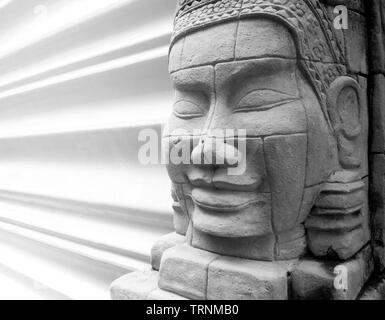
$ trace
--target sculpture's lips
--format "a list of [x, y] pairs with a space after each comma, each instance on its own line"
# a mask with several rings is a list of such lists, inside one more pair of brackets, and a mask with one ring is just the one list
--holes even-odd
[[247, 192], [233, 191], [213, 189], [206, 189], [196, 188], [192, 190], [192, 198], [195, 204], [202, 208], [210, 211], [231, 212], [238, 211], [252, 204], [259, 203], [265, 203], [266, 199], [265, 194], [258, 194], [254, 192]]

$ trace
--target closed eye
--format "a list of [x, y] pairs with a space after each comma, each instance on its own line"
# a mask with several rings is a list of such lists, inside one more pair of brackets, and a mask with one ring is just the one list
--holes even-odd
[[241, 112], [262, 111], [270, 109], [277, 106], [297, 100], [298, 98], [285, 93], [268, 89], [261, 89], [259, 90], [255, 90], [249, 93], [245, 96], [239, 101], [237, 106], [233, 112]]
[[195, 103], [187, 100], [178, 100], [174, 105], [174, 111], [173, 111], [176, 116], [183, 119], [189, 119], [203, 116], [204, 115], [204, 111]]

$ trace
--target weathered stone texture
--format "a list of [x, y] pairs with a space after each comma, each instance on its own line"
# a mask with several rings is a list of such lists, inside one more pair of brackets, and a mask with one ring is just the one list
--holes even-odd
[[[236, 46], [235, 47], [235, 58], [240, 59], [265, 56], [269, 56], [274, 57], [274, 56], [292, 58], [296, 58], [297, 54], [295, 44], [288, 30], [282, 26], [278, 26], [270, 20], [266, 19], [263, 24], [254, 22], [256, 21], [252, 19], [247, 19], [239, 21]], [[253, 41], [256, 33], [260, 34], [261, 41], [266, 44], [262, 47], [259, 42]], [[283, 48], [280, 50], [276, 48]]]
[[112, 283], [110, 288], [111, 296], [111, 300], [186, 300], [186, 298], [176, 294], [159, 289], [158, 284], [159, 272], [152, 270], [145, 270], [143, 271], [136, 271], [126, 275], [116, 280]]
[[370, 45], [370, 62], [371, 72], [375, 74], [380, 73], [385, 73], [385, 2], [382, 0], [366, 0], [367, 3], [368, 17], [371, 17], [368, 20], [369, 27], [368, 34]]
[[367, 34], [366, 21], [365, 17], [359, 14], [349, 10], [348, 13], [349, 24], [349, 28], [345, 32], [345, 42], [347, 58], [348, 68], [349, 72], [357, 74], [361, 74], [368, 75], [368, 57], [367, 53], [368, 49], [367, 44]]
[[147, 297], [148, 300], [162, 300], [166, 301], [179, 300], [188, 300], [188, 299], [181, 296], [164, 290], [158, 289], [152, 291]]
[[368, 0], [320, 0], [323, 2], [327, 4], [332, 7], [334, 7], [338, 5], [344, 5], [348, 7], [348, 9], [359, 12], [359, 13], [364, 14], [365, 12], [365, 2]]
[[158, 288], [158, 272], [151, 270], [145, 270], [143, 271], [139, 271], [133, 272], [122, 277], [116, 280], [112, 283], [110, 288], [111, 294], [111, 298], [114, 300], [146, 300], [150, 293]]
[[368, 189], [368, 183], [367, 178], [357, 182], [343, 184], [332, 183], [326, 185], [319, 196], [311, 213], [305, 224], [307, 229], [308, 245], [312, 253], [318, 257], [331, 257], [345, 260], [350, 258], [370, 241], [369, 216], [367, 199]]
[[362, 292], [359, 298], [359, 300], [385, 300], [385, 274], [381, 274], [381, 275], [375, 277], [369, 281], [369, 282]]
[[206, 295], [208, 272], [208, 267], [211, 262], [218, 258], [218, 255], [205, 251], [196, 249], [186, 245], [178, 245], [166, 251], [163, 255], [159, 275], [159, 288], [168, 291], [170, 291], [191, 299], [206, 299]]
[[271, 262], [263, 262], [248, 260], [226, 257], [221, 257], [209, 265], [208, 277], [207, 300], [287, 300], [288, 296], [287, 281], [287, 270], [281, 266]]
[[187, 36], [184, 42], [182, 59], [181, 62], [181, 67], [184, 68], [201, 65], [213, 63], [213, 62], [226, 61], [234, 59], [234, 49], [236, 38], [237, 22], [233, 22], [226, 25], [215, 26], [210, 29], [197, 32]]
[[[308, 300], [353, 300], [357, 298], [364, 285], [372, 274], [374, 265], [371, 248], [368, 246], [361, 251], [353, 258], [345, 262], [338, 262], [307, 259], [301, 261], [291, 275], [291, 299]], [[347, 281], [341, 280], [341, 287], [336, 286], [337, 276], [334, 270], [338, 271], [347, 272], [346, 277]], [[346, 276], [342, 273], [342, 277]]]
[[371, 132], [372, 136], [371, 145], [371, 153], [385, 153], [385, 76], [382, 74], [376, 74], [372, 76], [371, 81], [370, 95], [371, 101]]
[[371, 189], [370, 196], [370, 206], [372, 214], [372, 230], [375, 255], [378, 262], [378, 266], [380, 270], [384, 270], [385, 266], [385, 246], [384, 242], [385, 214], [384, 208], [385, 192], [385, 183], [384, 179], [385, 171], [385, 107], [385, 8], [385, 2], [381, 0], [367, 0], [367, 6], [369, 18], [368, 23], [369, 32], [368, 32], [370, 51], [370, 65], [371, 73], [369, 81], [370, 116], [371, 124], [370, 128], [371, 140], [370, 149], [371, 153], [370, 158], [370, 185]]
[[371, 157], [371, 169], [374, 174], [372, 174], [370, 180], [371, 184], [370, 205], [372, 216], [372, 233], [375, 256], [377, 260], [380, 270], [385, 270], [385, 235], [384, 231], [385, 225], [385, 212], [384, 208], [385, 190], [385, 155], [381, 154], [373, 154]]
[[186, 242], [186, 240], [185, 236], [180, 235], [176, 233], [170, 233], [160, 238], [154, 245], [151, 250], [151, 265], [153, 269], [159, 271], [161, 260], [163, 254], [166, 250], [175, 246], [182, 243]]

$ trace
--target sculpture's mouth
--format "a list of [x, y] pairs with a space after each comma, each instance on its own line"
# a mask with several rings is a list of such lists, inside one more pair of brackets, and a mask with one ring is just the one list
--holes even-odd
[[230, 194], [234, 193], [238, 194], [249, 195], [257, 193], [260, 191], [269, 191], [263, 184], [263, 178], [266, 176], [253, 171], [252, 178], [248, 175], [233, 176], [229, 176], [226, 168], [221, 168], [214, 170], [206, 170], [199, 168], [193, 167], [188, 170], [187, 175], [189, 181], [192, 187], [199, 189], [203, 192], [217, 194], [226, 194], [226, 190]]
[[235, 238], [239, 238], [264, 235], [272, 233], [271, 218], [271, 195], [268, 193], [262, 193], [239, 191], [233, 191], [217, 189], [195, 188], [192, 191], [192, 198], [195, 204], [194, 211], [192, 215], [193, 225], [194, 229], [204, 233], [219, 237]]
[[264, 203], [266, 200], [265, 194], [258, 194], [254, 192], [233, 191], [216, 189], [210, 189], [196, 188], [192, 190], [192, 198], [195, 204], [204, 209], [209, 211], [224, 212], [234, 212], [239, 211], [253, 204]]

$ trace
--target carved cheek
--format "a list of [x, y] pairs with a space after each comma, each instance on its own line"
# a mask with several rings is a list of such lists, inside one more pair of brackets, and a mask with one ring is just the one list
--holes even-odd
[[292, 134], [294, 135], [272, 136], [264, 139], [264, 153], [268, 179], [272, 195], [272, 220], [275, 233], [279, 232], [291, 230], [295, 225], [300, 211], [305, 184], [306, 176], [307, 140], [307, 134]]
[[335, 139], [330, 133], [325, 119], [318, 101], [305, 101], [305, 103], [308, 127], [308, 150], [306, 182], [306, 187], [311, 187], [317, 185], [326, 181], [330, 175], [334, 168], [336, 168], [337, 158], [337, 147]]

